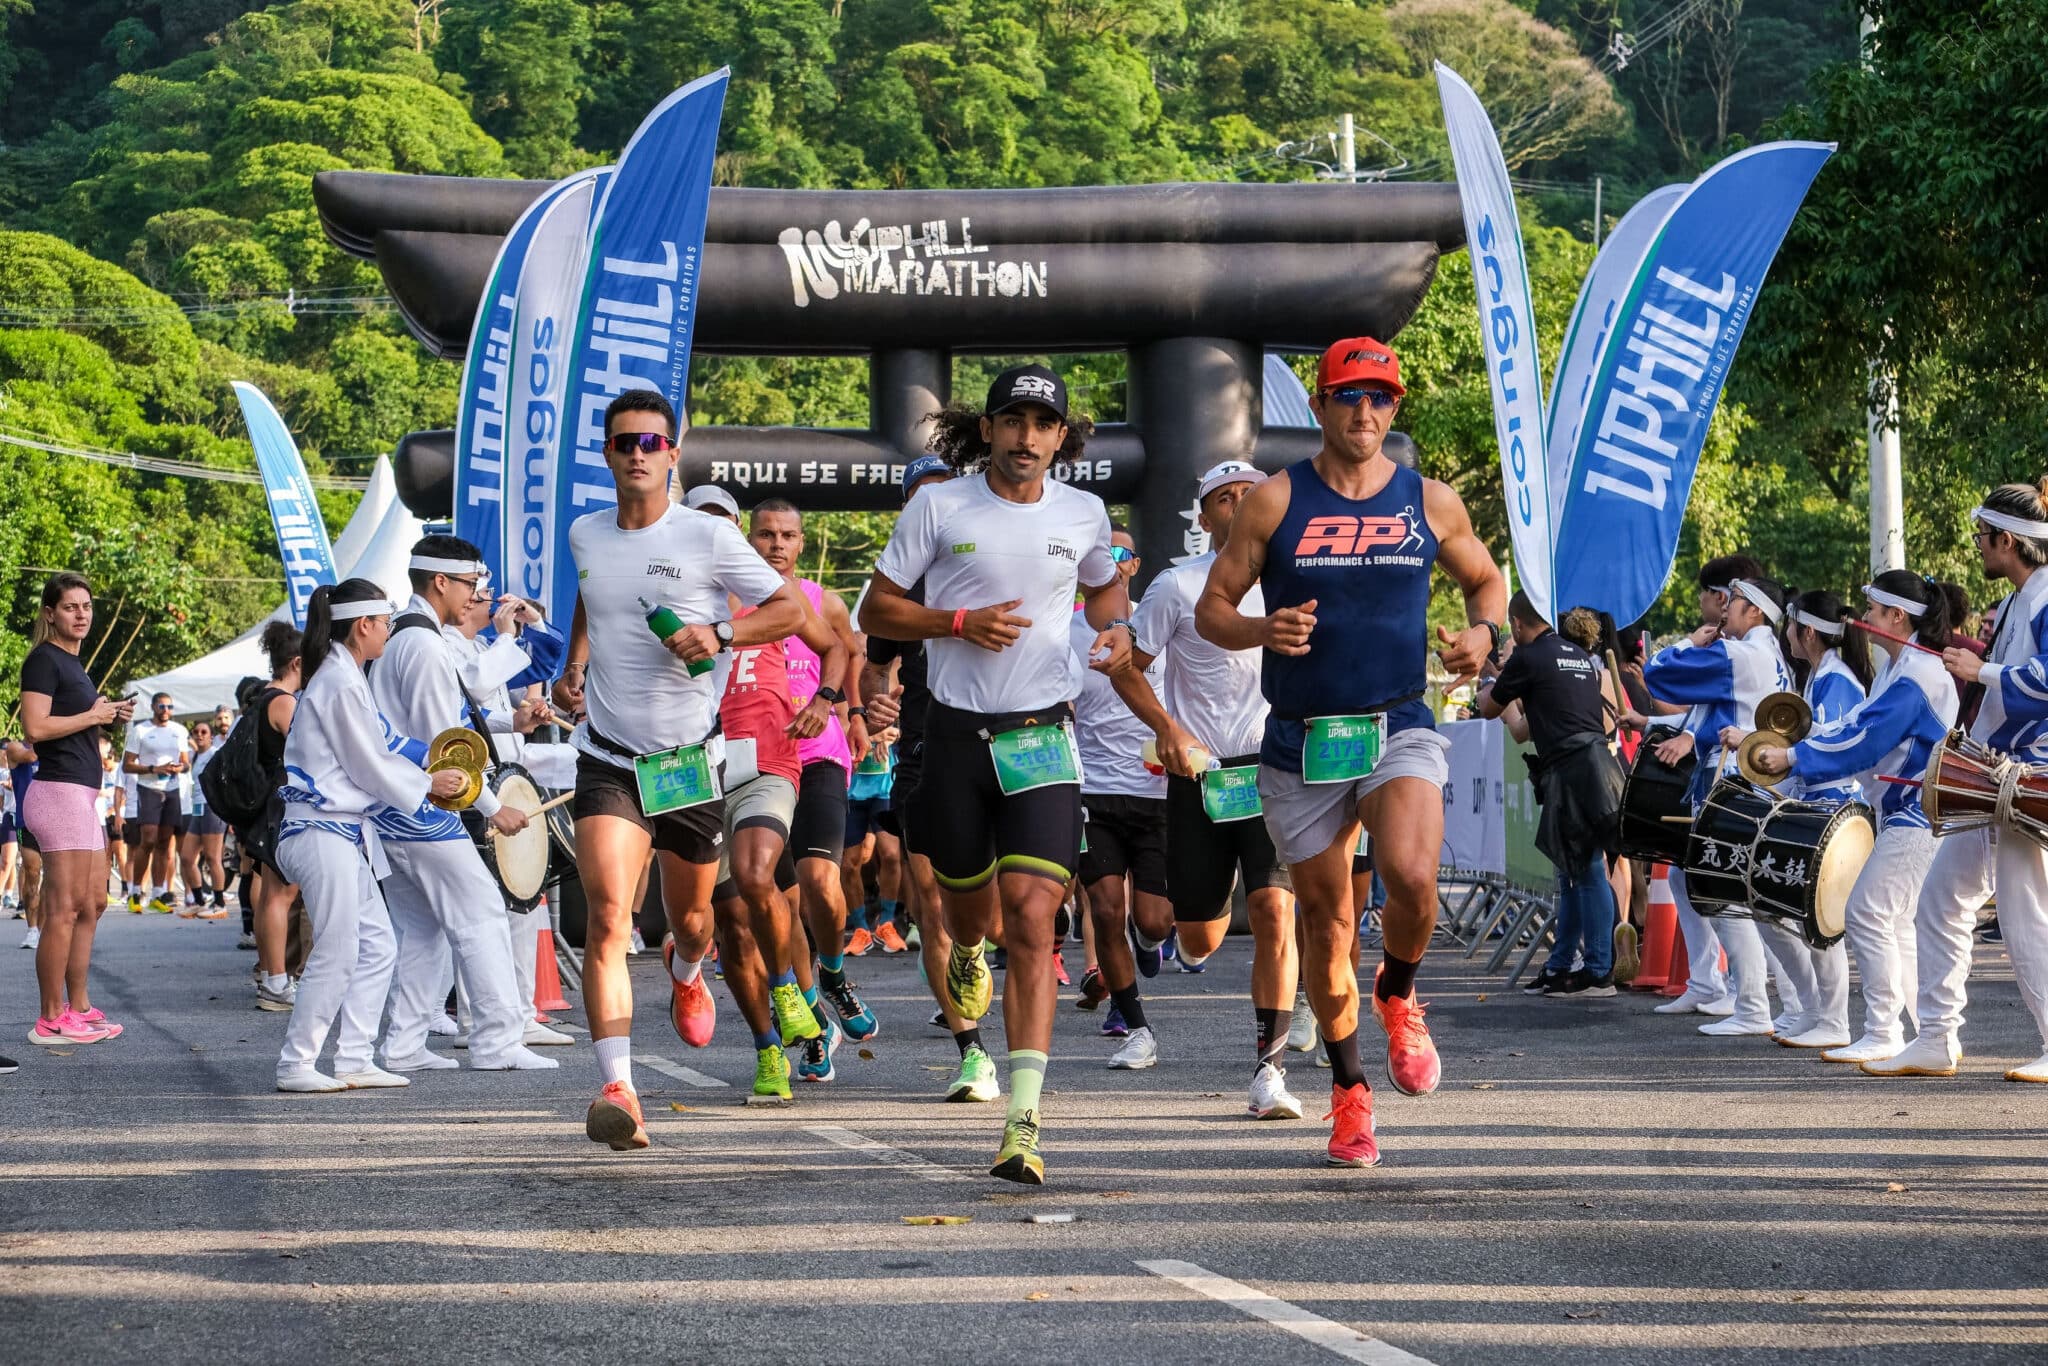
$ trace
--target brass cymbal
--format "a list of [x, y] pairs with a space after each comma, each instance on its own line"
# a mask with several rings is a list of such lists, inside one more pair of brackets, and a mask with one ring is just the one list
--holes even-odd
[[1774, 731], [1783, 737], [1786, 744], [1798, 743], [1806, 737], [1812, 726], [1812, 713], [1810, 705], [1800, 694], [1788, 691], [1778, 691], [1767, 696], [1758, 703], [1755, 715], [1757, 731]]
[[449, 769], [460, 771], [466, 779], [464, 789], [453, 798], [429, 797], [432, 803], [443, 810], [458, 811], [472, 805], [482, 791], [486, 754], [483, 738], [467, 727], [452, 727], [436, 735], [429, 745], [426, 768], [430, 774]]
[[[1756, 750], [1765, 747], [1788, 747], [1798, 741], [1782, 733], [1769, 730], [1757, 730], [1745, 737], [1736, 750], [1736, 766], [1741, 775], [1758, 786], [1775, 789], [1788, 775], [1784, 774], [1772, 775], [1764, 773], [1755, 765]], [[1782, 697], [1791, 694], [1777, 694]]]

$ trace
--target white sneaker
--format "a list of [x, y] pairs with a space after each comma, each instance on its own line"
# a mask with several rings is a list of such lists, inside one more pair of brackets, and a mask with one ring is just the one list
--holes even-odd
[[636, 927], [632, 931], [627, 953], [636, 956], [647, 952], [647, 946], [640, 930]]
[[399, 1058], [386, 1057], [383, 1066], [388, 1072], [399, 1073], [456, 1069], [459, 1065], [458, 1060], [423, 1049], [417, 1054]]
[[349, 1089], [385, 1089], [406, 1087], [410, 1085], [410, 1078], [389, 1072], [372, 1064], [365, 1069], [359, 1071], [343, 1072], [337, 1071], [335, 1079]]
[[256, 1009], [275, 1012], [287, 1012], [293, 1010], [295, 1005], [297, 985], [290, 981], [282, 991], [274, 991], [259, 981], [256, 991]]
[[1904, 1049], [1903, 1039], [1889, 1039], [1864, 1035], [1845, 1047], [1833, 1048], [1822, 1053], [1822, 1060], [1833, 1063], [1859, 1064], [1865, 1062], [1882, 1061], [1892, 1057]]
[[1286, 1089], [1284, 1071], [1271, 1063], [1261, 1063], [1250, 1084], [1247, 1114], [1256, 1119], [1299, 1119], [1302, 1115], [1301, 1102]]
[[1714, 1037], [1727, 1037], [1766, 1036], [1771, 1034], [1771, 1026], [1765, 1022], [1750, 1023], [1730, 1017], [1699, 1026], [1699, 1033]]
[[309, 1066], [277, 1074], [276, 1089], [281, 1092], [300, 1093], [327, 1093], [344, 1091], [349, 1089], [344, 1082], [319, 1072], [316, 1068]]
[[1321, 1034], [1318, 1027], [1316, 1038], [1316, 1046], [1314, 1064], [1317, 1068], [1324, 1069], [1332, 1068], [1332, 1064], [1327, 1041]]
[[455, 1020], [444, 1012], [436, 1012], [430, 1015], [427, 1028], [430, 1034], [438, 1036], [456, 1036], [463, 1032]]
[[1775, 1040], [1780, 1046], [1797, 1049], [1831, 1049], [1845, 1047], [1850, 1042], [1847, 1032], [1821, 1022], [1804, 1031], [1794, 1034], [1778, 1034]]
[[514, 1049], [502, 1059], [487, 1063], [481, 1063], [472, 1058], [471, 1070], [555, 1070], [561, 1064], [555, 1059], [539, 1054], [523, 1046]]
[[41, 936], [40, 927], [31, 927], [27, 931], [20, 945], [22, 949], [34, 950], [39, 945]]
[[1313, 1011], [1305, 996], [1298, 995], [1292, 1012], [1286, 1046], [1289, 1051], [1308, 1052], [1316, 1045], [1316, 1023]]
[[1146, 1025], [1131, 1031], [1107, 1064], [1108, 1068], [1122, 1070], [1139, 1070], [1155, 1066], [1159, 1058], [1153, 1031]]
[[2004, 1075], [2006, 1080], [2013, 1082], [2048, 1084], [2048, 1053], [2032, 1062], [2007, 1071]]
[[1946, 1077], [1955, 1075], [1961, 1056], [1960, 1048], [1952, 1040], [1921, 1035], [1887, 1060], [1862, 1062], [1861, 1070], [1871, 1075], [1884, 1076], [1923, 1076]]
[[242, 950], [252, 950], [258, 947], [253, 933], [243, 932], [238, 939], [236, 947]]
[[573, 1036], [547, 1027], [536, 1022], [530, 1022], [524, 1031], [522, 1043], [529, 1047], [556, 1046], [571, 1046], [575, 1041]]

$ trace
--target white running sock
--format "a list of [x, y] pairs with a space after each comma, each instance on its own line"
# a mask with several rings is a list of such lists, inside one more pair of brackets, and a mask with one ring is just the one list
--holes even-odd
[[687, 961], [679, 954], [672, 955], [671, 970], [672, 977], [678, 984], [688, 985], [698, 980], [701, 974], [701, 960]]
[[263, 981], [264, 987], [274, 993], [282, 993], [289, 984], [289, 977], [285, 974], [265, 974]]
[[605, 1085], [617, 1082], [632, 1087], [630, 1072], [630, 1036], [618, 1036], [592, 1040]]

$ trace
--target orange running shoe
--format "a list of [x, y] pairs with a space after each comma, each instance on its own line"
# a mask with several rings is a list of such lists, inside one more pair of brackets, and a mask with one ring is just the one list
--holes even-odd
[[586, 1118], [586, 1134], [592, 1141], [607, 1144], [614, 1152], [648, 1148], [650, 1144], [637, 1094], [623, 1081], [605, 1084], [597, 1099], [592, 1102]]
[[704, 982], [701, 967], [698, 977], [688, 985], [677, 982], [673, 974], [674, 945], [670, 939], [663, 946], [664, 967], [670, 972], [669, 981], [672, 989], [671, 1022], [679, 1038], [691, 1047], [702, 1048], [710, 1043], [714, 1034], [716, 1013], [715, 1002]]
[[1357, 1084], [1350, 1087], [1332, 1086], [1332, 1110], [1323, 1117], [1335, 1121], [1328, 1144], [1326, 1161], [1329, 1166], [1370, 1167], [1378, 1164], [1380, 1157], [1375, 1135], [1371, 1091], [1366, 1084]]
[[849, 933], [843, 950], [844, 956], [855, 957], [865, 956], [877, 946], [875, 936], [864, 926], [858, 926]]
[[1407, 997], [1382, 1001], [1376, 993], [1380, 973], [1376, 970], [1372, 997], [1374, 1013], [1388, 1034], [1388, 1068], [1390, 1078], [1397, 1089], [1411, 1096], [1425, 1095], [1437, 1089], [1441, 1075], [1440, 1059], [1424, 1021], [1424, 1007], [1416, 1001], [1412, 988]]
[[885, 920], [880, 928], [873, 933], [885, 954], [899, 954], [907, 951], [908, 946], [892, 920]]

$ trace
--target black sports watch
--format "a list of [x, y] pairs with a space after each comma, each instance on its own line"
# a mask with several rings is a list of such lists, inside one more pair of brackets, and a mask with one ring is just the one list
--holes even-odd
[[718, 642], [720, 651], [730, 648], [734, 637], [734, 628], [732, 622], [728, 620], [713, 623], [711, 628]]
[[820, 686], [816, 691], [816, 695], [823, 698], [829, 703], [835, 705], [842, 703], [846, 700], [846, 695], [841, 689], [830, 686]]

